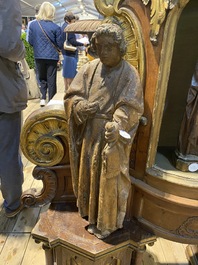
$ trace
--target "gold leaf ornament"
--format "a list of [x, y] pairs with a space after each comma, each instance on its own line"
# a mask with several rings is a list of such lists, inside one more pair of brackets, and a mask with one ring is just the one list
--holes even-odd
[[121, 0], [94, 0], [95, 5], [100, 14], [101, 14], [106, 17], [107, 16], [113, 16], [117, 11], [118, 13], [118, 5], [120, 1]]
[[32, 113], [32, 116], [28, 118], [24, 124], [23, 129], [21, 133], [21, 139], [20, 143], [22, 151], [25, 156], [29, 160], [33, 163], [40, 166], [53, 166], [60, 163], [66, 155], [66, 148], [67, 124], [64, 116], [64, 109], [54, 105], [52, 110], [50, 105], [48, 106]]
[[[161, 26], [165, 19], [167, 14], [167, 10], [173, 9], [178, 3], [178, 0], [151, 0], [151, 13], [150, 16], [151, 18], [150, 25], [151, 23], [150, 39], [154, 45], [155, 44], [157, 43], [157, 37], [158, 37]], [[142, 0], [143, 4], [146, 5], [150, 2], [150, 0]]]

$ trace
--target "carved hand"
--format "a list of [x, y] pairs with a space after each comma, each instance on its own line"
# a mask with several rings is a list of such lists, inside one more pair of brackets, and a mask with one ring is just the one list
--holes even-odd
[[115, 122], [107, 122], [105, 126], [105, 138], [108, 143], [110, 143], [117, 142], [119, 137], [119, 127], [117, 123]]
[[88, 117], [97, 112], [98, 108], [99, 108], [99, 104], [98, 102], [90, 103], [88, 101], [84, 100], [85, 101], [81, 101], [77, 103], [76, 107], [74, 113], [75, 111], [76, 120], [77, 118], [78, 122], [83, 123]]

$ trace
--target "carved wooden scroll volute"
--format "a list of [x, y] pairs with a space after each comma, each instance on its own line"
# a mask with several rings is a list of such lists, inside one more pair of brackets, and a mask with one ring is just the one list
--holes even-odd
[[26, 120], [23, 126], [21, 134], [21, 148], [23, 153], [27, 159], [37, 166], [33, 169], [33, 176], [34, 178], [43, 182], [43, 186], [42, 190], [37, 192], [34, 188], [24, 192], [21, 198], [23, 204], [28, 207], [35, 207], [44, 205], [52, 201], [57, 192], [58, 181], [56, 175], [56, 169], [52, 168], [56, 166], [60, 167], [69, 164], [69, 158], [67, 142], [67, 124], [65, 118], [64, 109], [63, 105], [50, 105], [33, 112]]

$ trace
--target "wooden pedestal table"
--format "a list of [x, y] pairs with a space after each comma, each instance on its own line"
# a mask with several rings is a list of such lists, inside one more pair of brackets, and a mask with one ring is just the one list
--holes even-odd
[[156, 240], [155, 236], [149, 233], [140, 227], [135, 220], [129, 222], [125, 221], [123, 229], [118, 230], [110, 235], [109, 237], [104, 240], [100, 240], [93, 235], [90, 234], [87, 230], [88, 222], [84, 219], [80, 217], [74, 204], [67, 204], [69, 205], [59, 204], [52, 204], [50, 208], [47, 212], [42, 213], [39, 221], [32, 232], [32, 236], [35, 240], [38, 243], [42, 242], [45, 253], [47, 265], [51, 265], [55, 264], [60, 265], [66, 264], [69, 265], [73, 264], [82, 265], [102, 265], [100, 264], [109, 265], [141, 265], [144, 251], [146, 250], [146, 244], [152, 245]]

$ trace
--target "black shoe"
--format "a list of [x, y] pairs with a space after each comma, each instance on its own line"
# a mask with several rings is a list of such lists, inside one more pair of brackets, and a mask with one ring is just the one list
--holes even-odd
[[18, 208], [10, 212], [6, 212], [6, 209], [5, 212], [5, 216], [8, 218], [13, 218], [14, 217], [23, 210], [24, 206], [21, 204]]

